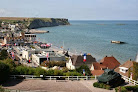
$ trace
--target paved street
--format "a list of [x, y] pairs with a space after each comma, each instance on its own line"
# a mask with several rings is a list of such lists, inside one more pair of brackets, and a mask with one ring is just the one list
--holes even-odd
[[16, 80], [16, 81], [15, 80], [11, 81], [9, 82], [11, 83], [5, 84], [5, 88], [11, 89], [15, 89], [27, 91], [28, 92], [28, 91], [31, 92], [114, 92], [114, 90], [108, 90], [104, 89], [96, 88], [93, 87], [93, 83], [97, 81], [96, 80], [80, 81], [60, 81], [56, 82], [56, 80], [26, 80], [22, 81]]

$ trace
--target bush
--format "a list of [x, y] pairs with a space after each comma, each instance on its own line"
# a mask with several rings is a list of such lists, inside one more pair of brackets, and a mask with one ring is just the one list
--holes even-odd
[[116, 90], [114, 91], [119, 92], [128, 92], [128, 90], [124, 87], [118, 87], [114, 89]]
[[35, 75], [38, 76], [42, 75], [46, 75], [46, 71], [43, 69], [39, 67], [35, 69]]
[[93, 84], [94, 87], [99, 87], [101, 85], [97, 82], [96, 82], [94, 83]]
[[3, 89], [1, 85], [0, 88], [0, 92], [5, 92], [5, 91], [4, 87]]
[[11, 59], [7, 59], [0, 61], [8, 65], [10, 69], [10, 74], [12, 74], [13, 73], [16, 66], [13, 60]]
[[45, 62], [46, 64], [46, 66], [50, 68], [55, 66], [66, 67], [66, 62], [64, 61], [51, 61], [49, 62], [45, 61], [41, 63], [41, 66], [45, 66]]
[[28, 75], [34, 75], [36, 71], [37, 67], [36, 69], [34, 68], [29, 67], [25, 66], [17, 66], [14, 72], [15, 74]]
[[9, 78], [10, 72], [10, 67], [8, 66], [9, 65], [2, 62], [0, 62], [0, 83], [4, 82], [5, 81]]
[[88, 66], [87, 65], [84, 65], [80, 66], [80, 67], [76, 69], [76, 71], [83, 74], [83, 68], [85, 71], [85, 75], [90, 76], [91, 74], [91, 72]]
[[121, 89], [121, 92], [127, 92], [131, 91], [134, 92], [138, 92], [138, 86], [124, 86], [126, 87], [122, 86], [124, 87], [119, 87], [115, 88], [116, 92], [120, 92]]
[[110, 85], [106, 85], [106, 89], [111, 90], [111, 86]]
[[63, 71], [59, 70], [54, 70], [54, 75], [57, 76], [63, 76]]
[[81, 76], [83, 74], [76, 72], [68, 72], [63, 75], [70, 76]]
[[103, 83], [96, 82], [92, 84], [94, 85], [93, 86], [98, 88], [102, 88], [106, 89], [111, 90], [111, 86]]
[[125, 88], [130, 91], [137, 92], [138, 92], [138, 86], [126, 86]]
[[68, 72], [70, 70], [66, 67], [63, 67], [62, 70], [64, 73]]
[[51, 69], [47, 71], [47, 76], [51, 76], [54, 75], [54, 70]]
[[7, 50], [3, 49], [2, 51], [1, 49], [0, 56], [0, 60], [3, 60], [7, 58], [8, 56]]

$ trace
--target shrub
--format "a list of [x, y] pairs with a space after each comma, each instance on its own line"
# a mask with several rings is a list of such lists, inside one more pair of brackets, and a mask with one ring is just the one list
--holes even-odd
[[96, 83], [93, 83], [94, 88], [95, 87], [99, 87], [100, 84], [98, 82], [94, 82]]
[[126, 86], [125, 88], [130, 91], [137, 92], [138, 92], [138, 86]]
[[91, 74], [91, 72], [88, 66], [87, 65], [83, 65], [76, 69], [77, 72], [82, 73], [83, 73], [83, 68], [85, 71], [85, 75], [86, 75], [90, 76]]
[[10, 74], [10, 67], [6, 64], [2, 62], [0, 62], [0, 83], [1, 83], [7, 80]]
[[103, 85], [103, 83], [98, 83], [100, 84], [99, 87], [99, 88], [103, 88], [104, 83]]
[[63, 67], [62, 70], [64, 73], [68, 72], [70, 70], [66, 67]]
[[54, 74], [54, 70], [51, 69], [47, 71], [47, 76], [55, 75]]
[[128, 92], [128, 90], [124, 87], [118, 87], [114, 89], [116, 90], [114, 91], [119, 92]]
[[103, 88], [106, 89], [106, 84], [105, 85], [104, 83]]
[[34, 75], [36, 71], [37, 67], [36, 69], [30, 67], [24, 66], [17, 66], [14, 72], [15, 74], [28, 75]]
[[2, 51], [1, 49], [0, 56], [0, 60], [3, 60], [7, 58], [8, 56], [7, 50], [3, 49]]
[[43, 65], [44, 67], [46, 62], [46, 66], [50, 68], [56, 66], [65, 67], [66, 66], [66, 62], [64, 61], [51, 61], [49, 62], [45, 61], [41, 63], [42, 67]]
[[67, 76], [81, 76], [83, 74], [76, 72], [68, 72], [64, 74]]
[[110, 90], [111, 88], [111, 86], [103, 83], [96, 82], [92, 84], [94, 85], [93, 86], [98, 88], [102, 88]]
[[[126, 87], [122, 86], [124, 87], [119, 87], [115, 88], [116, 92], [120, 92], [121, 89], [121, 92], [127, 92], [131, 91], [134, 92], [138, 92], [138, 86], [124, 86]], [[120, 89], [120, 90], [119, 91], [119, 89]]]
[[111, 86], [110, 85], [106, 85], [106, 89], [111, 90]]
[[10, 74], [12, 74], [13, 73], [16, 66], [13, 60], [12, 59], [8, 59], [7, 57], [7, 59], [0, 61], [8, 65], [10, 69]]
[[59, 70], [54, 70], [54, 75], [57, 76], [63, 76], [63, 71]]
[[0, 92], [5, 92], [5, 91], [4, 87], [3, 89], [1, 85], [0, 88]]
[[38, 76], [42, 75], [46, 75], [46, 71], [43, 69], [39, 67], [35, 69], [35, 75]]

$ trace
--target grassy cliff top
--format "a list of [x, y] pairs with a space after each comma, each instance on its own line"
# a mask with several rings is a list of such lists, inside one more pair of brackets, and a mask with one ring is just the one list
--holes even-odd
[[34, 20], [35, 19], [40, 19], [45, 21], [46, 22], [51, 22], [52, 20], [50, 19], [54, 19], [61, 20], [65, 18], [35, 18], [21, 17], [0, 17], [0, 21], [11, 22], [16, 21], [14, 22], [19, 21], [30, 21], [30, 22]]

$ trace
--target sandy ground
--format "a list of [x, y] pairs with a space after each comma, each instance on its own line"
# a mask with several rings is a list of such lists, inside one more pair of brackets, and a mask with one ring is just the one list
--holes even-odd
[[2, 86], [6, 87], [5, 88], [11, 89], [24, 90], [19, 92], [116, 92], [113, 90], [108, 90], [104, 89], [96, 88], [93, 87], [93, 83], [97, 81], [95, 80], [91, 80], [85, 81], [87, 80], [83, 81], [84, 80], [80, 81], [60, 81], [56, 82], [56, 80], [22, 80], [24, 81], [18, 80], [12, 80]]

